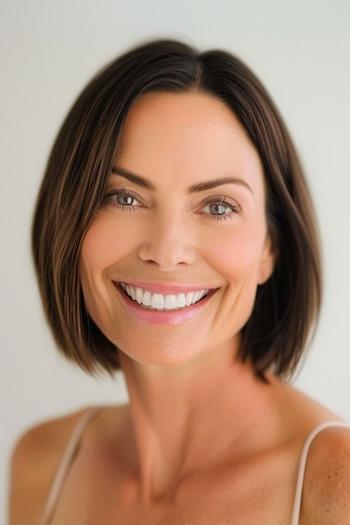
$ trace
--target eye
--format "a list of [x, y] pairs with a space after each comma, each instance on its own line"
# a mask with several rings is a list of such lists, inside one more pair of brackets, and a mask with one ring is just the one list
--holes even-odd
[[136, 206], [130, 203], [133, 201], [137, 200], [135, 196], [131, 193], [122, 188], [123, 189], [115, 189], [111, 190], [104, 195], [103, 201], [103, 205], [106, 206], [110, 204], [124, 211], [135, 211]]
[[228, 219], [232, 220], [233, 216], [238, 213], [239, 213], [240, 209], [239, 205], [234, 203], [229, 199], [224, 196], [219, 196], [207, 202], [204, 206], [215, 207], [213, 208], [216, 212], [220, 212], [220, 210], [227, 210], [230, 212], [225, 214], [224, 212], [217, 215], [211, 216], [211, 218], [217, 221], [227, 220]]
[[[233, 216], [240, 212], [240, 206], [229, 199], [225, 196], [221, 195], [213, 198], [205, 203], [203, 207], [208, 207], [215, 212], [212, 216], [209, 212], [209, 217], [217, 222], [229, 219], [232, 220]], [[120, 189], [114, 189], [107, 192], [104, 196], [102, 206], [107, 206], [110, 204], [123, 211], [135, 211], [138, 206], [131, 203], [134, 201], [138, 202], [138, 199], [130, 192], [123, 188]], [[142, 203], [140, 207], [144, 207]], [[225, 210], [229, 212], [225, 214]]]

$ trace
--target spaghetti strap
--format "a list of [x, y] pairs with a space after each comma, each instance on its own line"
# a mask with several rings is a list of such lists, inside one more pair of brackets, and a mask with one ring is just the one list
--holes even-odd
[[301, 454], [299, 463], [295, 494], [291, 523], [290, 525], [298, 525], [300, 517], [302, 494], [303, 483], [307, 456], [311, 444], [316, 435], [323, 430], [329, 427], [336, 426], [342, 427], [346, 427], [350, 429], [350, 424], [344, 421], [338, 420], [329, 420], [331, 421], [326, 421], [319, 424], [310, 432], [304, 442]]
[[[81, 436], [87, 424], [94, 415], [104, 407], [94, 407], [89, 408], [78, 421], [72, 433], [62, 457], [52, 483], [44, 511], [42, 517], [41, 525], [49, 525], [52, 515], [54, 509], [63, 486], [64, 480], [74, 457]], [[309, 433], [304, 442], [300, 456], [292, 516], [290, 525], [299, 525], [301, 506], [303, 482], [307, 457], [311, 444], [316, 435], [324, 429], [334, 426], [350, 428], [350, 423], [339, 420], [321, 422]]]
[[63, 485], [64, 480], [77, 448], [82, 433], [87, 424], [94, 415], [104, 407], [99, 406], [95, 406], [88, 409], [78, 421], [72, 433], [64, 452], [53, 480], [42, 518], [41, 525], [49, 525], [52, 515], [52, 513], [56, 504]]

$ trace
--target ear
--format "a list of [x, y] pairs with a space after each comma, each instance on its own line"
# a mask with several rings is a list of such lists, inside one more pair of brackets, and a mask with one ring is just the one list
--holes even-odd
[[261, 285], [268, 281], [272, 274], [277, 260], [277, 251], [276, 247], [272, 241], [271, 236], [267, 233], [265, 240], [263, 248], [262, 256], [261, 257], [258, 275], [258, 285]]

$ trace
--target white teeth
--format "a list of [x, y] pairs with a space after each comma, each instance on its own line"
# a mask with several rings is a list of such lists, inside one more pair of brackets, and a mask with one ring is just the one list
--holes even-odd
[[158, 293], [154, 293], [151, 299], [150, 305], [151, 304], [153, 308], [159, 309], [163, 309], [164, 307], [164, 296]]
[[185, 295], [185, 305], [188, 306], [193, 302], [194, 296], [194, 292], [192, 292]]
[[142, 301], [143, 294], [142, 290], [140, 288], [136, 288], [136, 295], [135, 292], [135, 288], [133, 291], [133, 299], [137, 301], [140, 305]]
[[202, 297], [208, 293], [209, 289], [204, 289], [199, 291], [187, 293], [188, 294], [182, 293], [175, 295], [173, 294], [165, 295], [157, 293], [152, 293], [137, 287], [134, 287], [120, 283], [122, 287], [134, 301], [151, 309], [164, 310], [171, 310], [186, 307], [199, 301]]

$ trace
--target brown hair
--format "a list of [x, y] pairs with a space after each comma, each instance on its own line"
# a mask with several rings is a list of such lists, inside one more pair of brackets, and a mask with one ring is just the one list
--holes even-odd
[[278, 253], [277, 263], [270, 279], [258, 287], [252, 315], [242, 329], [242, 346], [238, 355], [242, 361], [251, 360], [257, 377], [268, 383], [264, 373], [273, 366], [275, 375], [284, 378], [293, 374], [309, 343], [308, 338], [313, 326], [312, 341], [320, 313], [322, 293], [322, 274], [319, 232], [312, 201], [297, 152], [281, 116], [262, 83], [240, 59], [227, 51], [216, 49], [202, 52], [182, 42], [162, 39], [145, 42], [127, 51], [108, 64], [95, 75], [79, 95], [62, 123], [49, 156], [35, 206], [32, 225], [32, 254], [44, 312], [56, 343], [64, 355], [93, 376], [100, 370], [112, 376], [114, 371], [120, 368], [117, 347], [108, 340], [92, 320], [85, 307], [80, 281], [79, 258], [83, 238], [101, 204], [127, 114], [135, 100], [143, 94], [156, 91], [182, 93], [195, 90], [213, 95], [225, 103], [241, 122], [262, 160], [267, 190], [266, 214], [268, 229]]

